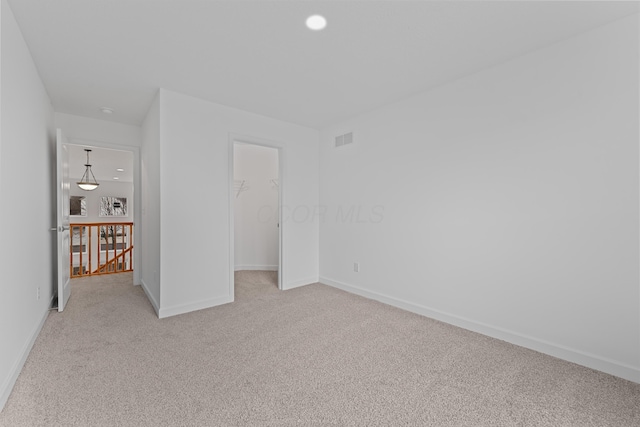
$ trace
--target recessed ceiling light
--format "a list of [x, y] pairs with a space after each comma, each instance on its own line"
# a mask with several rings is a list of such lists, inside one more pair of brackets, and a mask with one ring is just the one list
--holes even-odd
[[307, 27], [312, 30], [317, 31], [324, 29], [326, 27], [327, 23], [326, 19], [323, 16], [319, 15], [312, 15], [307, 18], [306, 23]]
[[108, 107], [101, 107], [100, 110], [102, 113], [107, 114], [113, 114], [114, 110], [112, 108]]
[[124, 172], [124, 169], [122, 168], [117, 168], [116, 171], [119, 172]]
[[113, 177], [114, 180], [119, 180], [119, 177]]

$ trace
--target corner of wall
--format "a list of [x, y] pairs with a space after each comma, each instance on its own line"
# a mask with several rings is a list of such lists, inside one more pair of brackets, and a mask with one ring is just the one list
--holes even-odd
[[151, 292], [148, 286], [145, 282], [144, 279], [140, 279], [140, 284], [145, 294], [149, 300], [153, 307], [156, 314], [157, 315], [159, 316], [160, 310], [159, 306], [160, 307], [159, 303]]

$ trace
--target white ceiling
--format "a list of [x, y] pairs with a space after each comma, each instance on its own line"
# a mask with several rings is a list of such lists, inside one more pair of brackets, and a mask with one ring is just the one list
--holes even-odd
[[[158, 88], [161, 87], [249, 111], [316, 128], [353, 116], [502, 62], [639, 11], [637, 2], [539, 2], [327, 1], [79, 0], [9, 0], [53, 103], [55, 111], [140, 125]], [[316, 12], [326, 16], [329, 24], [323, 32], [311, 32], [303, 25], [307, 16]], [[114, 108], [116, 113], [108, 117], [98, 110], [102, 105]]]
[[[117, 182], [133, 182], [133, 152], [100, 148], [96, 147], [77, 145], [68, 144], [69, 152], [69, 174], [72, 182], [80, 180], [85, 171], [86, 157], [85, 148], [91, 149], [89, 156], [92, 171], [98, 183], [110, 181]], [[118, 168], [124, 169], [124, 172], [117, 172]], [[113, 179], [118, 176], [118, 180]]]

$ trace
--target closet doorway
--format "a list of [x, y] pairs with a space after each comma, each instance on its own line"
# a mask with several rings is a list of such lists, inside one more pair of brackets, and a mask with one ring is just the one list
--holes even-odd
[[281, 210], [280, 171], [280, 149], [248, 142], [233, 141], [233, 229], [234, 299], [256, 296], [282, 289], [281, 264], [281, 233], [280, 214]]

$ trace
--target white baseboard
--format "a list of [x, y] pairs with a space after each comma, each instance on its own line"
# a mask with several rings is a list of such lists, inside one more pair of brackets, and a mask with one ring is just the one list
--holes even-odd
[[327, 285], [399, 308], [456, 326], [546, 354], [574, 363], [597, 370], [635, 382], [640, 384], [640, 368], [629, 365], [613, 360], [543, 340], [513, 331], [469, 319], [379, 293], [368, 290], [324, 277], [320, 277], [320, 282]]
[[303, 286], [309, 285], [310, 284], [317, 283], [320, 279], [316, 276], [310, 278], [294, 281], [283, 284], [283, 290], [288, 290]]
[[234, 300], [233, 296], [223, 296], [225, 297], [215, 298], [190, 303], [160, 308], [159, 313], [159, 318], [164, 318], [199, 310], [208, 308], [232, 302]]
[[30, 337], [23, 347], [19, 357], [12, 367], [8, 376], [0, 387], [0, 411], [2, 411], [12, 391], [16, 381], [39, 334], [49, 314], [49, 308], [43, 313], [42, 317], [32, 332]]
[[143, 279], [141, 279], [141, 286], [144, 292], [151, 303], [154, 309], [155, 313], [159, 316], [159, 304], [155, 299], [153, 295], [148, 288], [148, 285], [145, 283]]
[[234, 271], [278, 271], [278, 265], [240, 265], [234, 267]]

